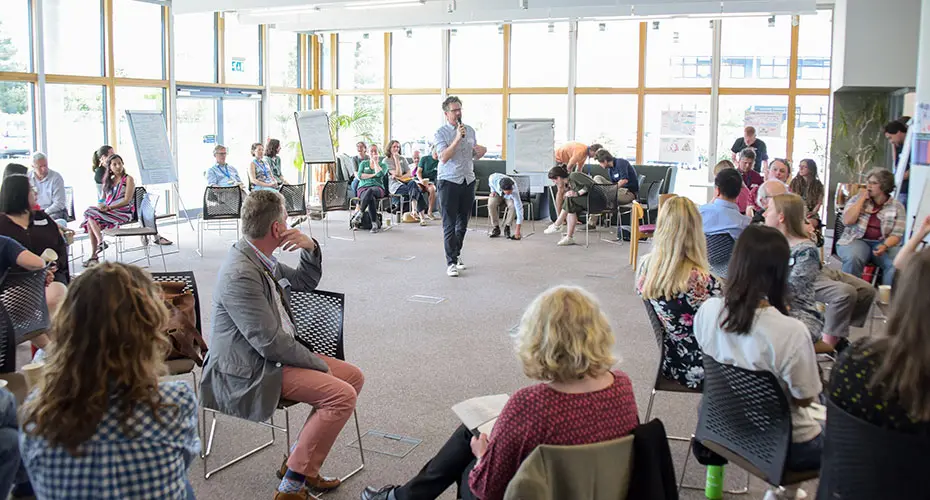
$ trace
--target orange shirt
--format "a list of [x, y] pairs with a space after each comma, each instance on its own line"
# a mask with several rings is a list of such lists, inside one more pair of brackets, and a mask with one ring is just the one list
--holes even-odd
[[588, 146], [580, 142], [569, 142], [557, 149], [555, 153], [555, 158], [556, 162], [567, 165], [574, 165], [581, 166], [586, 162], [587, 156]]

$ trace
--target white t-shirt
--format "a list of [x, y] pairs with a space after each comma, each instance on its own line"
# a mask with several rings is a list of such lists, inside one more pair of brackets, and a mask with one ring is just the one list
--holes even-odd
[[[699, 308], [694, 321], [694, 334], [703, 352], [718, 362], [745, 369], [770, 371], [780, 379], [783, 386], [793, 398], [800, 400], [818, 396], [822, 390], [816, 362], [816, 357], [807, 327], [799, 320], [784, 315], [772, 306], [758, 310], [750, 332], [746, 334], [737, 334], [723, 331], [721, 327], [724, 298], [710, 298]], [[792, 425], [792, 442], [798, 443], [810, 441], [821, 433], [821, 428], [805, 408], [791, 405]]]

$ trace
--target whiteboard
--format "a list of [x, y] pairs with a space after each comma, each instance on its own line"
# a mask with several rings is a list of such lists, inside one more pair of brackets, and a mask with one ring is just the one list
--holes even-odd
[[694, 136], [696, 132], [696, 111], [662, 111], [661, 116], [661, 125], [660, 136]]
[[782, 137], [782, 127], [786, 116], [780, 112], [761, 111], [747, 110], [744, 115], [744, 126], [747, 127], [751, 126], [755, 128], [757, 137]]
[[177, 183], [177, 173], [168, 139], [165, 118], [162, 112], [156, 111], [132, 111], [127, 110], [126, 115], [132, 141], [134, 146], [141, 177], [141, 185], [148, 185]]
[[508, 173], [547, 172], [555, 165], [554, 136], [554, 119], [507, 119], [507, 151], [506, 168]]
[[321, 110], [295, 111], [295, 117], [299, 139], [303, 155], [304, 163], [335, 163], [336, 159], [332, 139], [328, 114]]

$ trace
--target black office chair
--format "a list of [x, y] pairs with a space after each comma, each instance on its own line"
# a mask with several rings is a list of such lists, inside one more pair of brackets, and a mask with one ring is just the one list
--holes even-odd
[[715, 275], [723, 278], [727, 277], [728, 266], [733, 250], [736, 241], [727, 233], [718, 233], [720, 234], [705, 235], [709, 263], [711, 272]]
[[[598, 216], [603, 217], [608, 228], [612, 226], [613, 216], [617, 211], [618, 207], [618, 201], [617, 199], [619, 186], [616, 184], [594, 184], [591, 188], [587, 195], [587, 218], [594, 216]], [[585, 224], [586, 248], [589, 244], [589, 224]]]
[[845, 228], [845, 224], [843, 222], [843, 211], [837, 211], [835, 215], [834, 226], [833, 231], [831, 255], [837, 255], [837, 246], [840, 239]]
[[0, 326], [7, 335], [11, 332], [14, 346], [34, 338], [46, 332], [50, 325], [50, 318], [45, 295], [46, 275], [46, 268], [33, 271], [7, 272], [0, 283]]
[[202, 211], [198, 221], [198, 241], [197, 252], [202, 258], [203, 254], [203, 229], [214, 229], [220, 232], [225, 229], [230, 229], [233, 222], [235, 226], [236, 236], [238, 240], [242, 205], [244, 198], [244, 191], [238, 186], [221, 187], [217, 186], [209, 186], [204, 190]]
[[[819, 471], [790, 471], [785, 466], [791, 441], [792, 425], [789, 399], [776, 376], [769, 371], [754, 371], [719, 363], [705, 353], [704, 358], [705, 377], [703, 395], [695, 438], [705, 447], [773, 486], [792, 485], [818, 477]], [[684, 465], [690, 457], [690, 451]]]
[[651, 182], [646, 191], [646, 202], [643, 206], [647, 223], [647, 224], [654, 224], [651, 218], [651, 212], [654, 210], [658, 211], [659, 202], [659, 198], [665, 182], [665, 178], [660, 180]]
[[[655, 379], [648, 403], [644, 421], [649, 422], [654, 400], [657, 392], [668, 392], [684, 394], [701, 394], [702, 390], [700, 388], [694, 389], [688, 387], [675, 380], [669, 379], [664, 376], [662, 372], [662, 364], [666, 358], [665, 339], [666, 331], [664, 326], [656, 313], [652, 303], [648, 300], [642, 300], [654, 334], [660, 356]], [[690, 442], [690, 438], [669, 436], [670, 440]]]
[[304, 217], [311, 235], [312, 235], [312, 229], [309, 222], [307, 199], [307, 185], [304, 183], [300, 184], [285, 184], [280, 187], [279, 192], [285, 197], [285, 206], [288, 217]]
[[817, 498], [854, 500], [930, 498], [930, 484], [923, 476], [930, 468], [930, 436], [924, 435], [906, 434], [879, 427], [851, 415], [828, 400], [827, 405], [827, 419]]
[[350, 210], [350, 198], [348, 194], [348, 181], [326, 181], [321, 192], [321, 205], [316, 207], [311, 207], [316, 211], [320, 212], [324, 225], [324, 238], [330, 238], [351, 241], [355, 241], [355, 232], [351, 230], [352, 238], [341, 237], [337, 236], [331, 236], [329, 232], [329, 212]]

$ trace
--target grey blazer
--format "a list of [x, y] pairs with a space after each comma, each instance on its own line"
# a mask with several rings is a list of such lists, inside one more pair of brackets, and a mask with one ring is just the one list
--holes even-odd
[[[328, 372], [328, 366], [317, 356], [282, 329], [281, 317], [273, 297], [277, 292], [262, 263], [249, 243], [243, 238], [231, 248], [220, 271], [213, 299], [213, 326], [201, 382], [201, 405], [229, 415], [254, 421], [266, 421], [275, 410], [282, 391], [282, 365]], [[292, 290], [307, 291], [315, 289], [322, 275], [322, 255], [318, 246], [314, 252], [301, 250], [299, 266], [294, 269], [279, 263], [274, 272], [275, 281], [286, 277]]]

